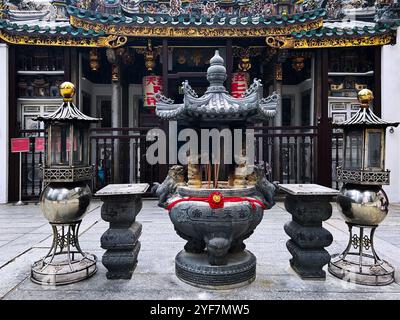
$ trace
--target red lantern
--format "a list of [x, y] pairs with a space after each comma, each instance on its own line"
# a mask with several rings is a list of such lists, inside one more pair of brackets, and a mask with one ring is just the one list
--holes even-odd
[[237, 72], [232, 74], [231, 91], [231, 95], [236, 98], [240, 98], [244, 94], [248, 87], [248, 82], [249, 74], [246, 72]]
[[162, 76], [151, 75], [149, 76], [145, 76], [143, 79], [143, 103], [144, 107], [156, 107], [156, 99], [155, 95], [158, 93], [162, 93], [163, 89]]

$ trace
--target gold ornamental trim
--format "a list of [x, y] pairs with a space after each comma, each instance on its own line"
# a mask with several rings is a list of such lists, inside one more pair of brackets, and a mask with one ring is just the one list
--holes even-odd
[[354, 47], [367, 46], [380, 46], [395, 43], [395, 34], [392, 32], [381, 35], [376, 35], [356, 37], [341, 38], [337, 38], [325, 37], [317, 39], [297, 39], [289, 37], [277, 36], [274, 37], [272, 36], [266, 38], [266, 42], [269, 46], [273, 48], [286, 49], [299, 49], [322, 48]]
[[128, 38], [124, 37], [111, 35], [106, 37], [89, 38], [75, 38], [71, 36], [49, 36], [37, 35], [33, 34], [31, 35], [27, 35], [9, 34], [3, 31], [0, 31], [0, 39], [8, 43], [18, 45], [52, 46], [60, 46], [83, 47], [97, 47], [116, 48], [126, 44]]
[[308, 31], [317, 29], [323, 26], [323, 19], [319, 18], [313, 21], [280, 27], [222, 27], [198, 27], [150, 26], [134, 26], [96, 23], [81, 19], [71, 15], [70, 20], [70, 24], [77, 28], [81, 28], [85, 30], [93, 30], [97, 32], [103, 31], [107, 34], [123, 36], [142, 37], [229, 37], [261, 37], [275, 35], [288, 35], [294, 32]]

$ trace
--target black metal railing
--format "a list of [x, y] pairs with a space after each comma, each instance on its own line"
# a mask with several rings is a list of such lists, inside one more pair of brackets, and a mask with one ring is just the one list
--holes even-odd
[[315, 126], [295, 126], [293, 127], [254, 127], [256, 144], [255, 154], [255, 161], [270, 167], [270, 179], [282, 183], [314, 183], [315, 181], [317, 167], [315, 159], [317, 147], [318, 128]]
[[[168, 170], [168, 165], [150, 165], [146, 158], [146, 150], [154, 142], [146, 140], [146, 135], [150, 128], [91, 128], [90, 132], [91, 152], [90, 158], [95, 167], [95, 176], [92, 189], [97, 190], [110, 183], [150, 183], [163, 181]], [[321, 164], [316, 162], [318, 147], [318, 126], [313, 126], [296, 127], [252, 127], [255, 131], [255, 161], [269, 167], [271, 171], [269, 179], [283, 183], [316, 183], [317, 172], [323, 170], [324, 165], [329, 167], [329, 164]], [[44, 130], [21, 130], [21, 137], [29, 137], [31, 146], [30, 152], [21, 154], [23, 158], [22, 177], [22, 195], [25, 200], [38, 198], [42, 189], [42, 182], [39, 166], [44, 162], [44, 152], [35, 152], [35, 137], [44, 136]], [[332, 188], [338, 188], [336, 181], [336, 167], [341, 164], [342, 146], [342, 134], [334, 132], [332, 140], [332, 156]]]
[[149, 183], [150, 185], [154, 182], [160, 182], [164, 179], [167, 165], [150, 165], [146, 159], [146, 149], [154, 142], [146, 140], [147, 133], [151, 128], [94, 128], [90, 130], [91, 146], [91, 156], [92, 162], [95, 166], [95, 175], [93, 187], [97, 190], [110, 183]]

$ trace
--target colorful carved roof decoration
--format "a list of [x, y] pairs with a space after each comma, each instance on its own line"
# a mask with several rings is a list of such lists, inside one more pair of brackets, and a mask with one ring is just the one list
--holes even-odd
[[366, 25], [347, 27], [345, 23], [340, 24], [336, 23], [325, 23], [323, 28], [313, 30], [297, 32], [292, 33], [290, 39], [283, 39], [283, 43], [279, 48], [290, 48], [299, 49], [325, 47], [341, 47], [364, 46], [368, 46], [394, 44], [396, 40], [396, 30], [400, 25], [400, 21], [391, 23], [381, 24], [370, 23]]
[[322, 27], [323, 23], [324, 10], [317, 10], [313, 12], [283, 16], [258, 17], [250, 16], [240, 18], [232, 16], [228, 17], [199, 17], [191, 15], [182, 15], [175, 17], [168, 15], [157, 15], [153, 16], [145, 15], [136, 15], [128, 17], [97, 13], [90, 11], [69, 7], [68, 10], [72, 26], [86, 29], [103, 30], [108, 34], [116, 34], [124, 36], [163, 37], [167, 36], [176, 37], [222, 37], [226, 36], [233, 37], [261, 37], [273, 34], [289, 34], [292, 32], [304, 30], [310, 30]]
[[[17, 6], [7, 1], [0, 8], [0, 38], [4, 41], [15, 44], [52, 45], [102, 47], [118, 47], [128, 42], [130, 37], [215, 38], [232, 37], [265, 38], [268, 45], [275, 48], [312, 48], [378, 45], [391, 44], [395, 42], [395, 35], [400, 19], [395, 19], [398, 9], [396, 5], [366, 0], [347, 0], [343, 1], [333, 0], [302, 0], [290, 1], [268, 0], [93, 0], [46, 0], [34, 1], [22, 0]], [[354, 25], [350, 22], [338, 22], [343, 15], [349, 15], [362, 24]], [[384, 18], [384, 23], [373, 21], [373, 15]], [[392, 12], [390, 18], [385, 12]]]

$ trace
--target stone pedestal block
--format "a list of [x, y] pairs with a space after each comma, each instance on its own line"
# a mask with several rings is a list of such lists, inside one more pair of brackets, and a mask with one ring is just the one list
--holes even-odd
[[147, 190], [148, 184], [131, 184], [129, 185], [109, 185], [96, 193], [101, 199], [104, 202], [101, 209], [101, 217], [110, 224], [109, 229], [101, 236], [101, 248], [108, 250], [103, 254], [102, 263], [108, 269], [106, 275], [108, 279], [130, 279], [136, 267], [138, 259], [137, 259], [140, 249], [140, 243], [139, 238], [142, 231], [142, 225], [134, 220], [142, 207], [142, 199], [141, 194]]
[[286, 209], [292, 216], [292, 221], [286, 223], [284, 229], [287, 235], [291, 238], [286, 245], [288, 250], [291, 254], [290, 265], [302, 279], [326, 279], [326, 273], [323, 268], [330, 260], [330, 255], [324, 248], [329, 246], [332, 242], [333, 238], [330, 232], [322, 227], [322, 222], [328, 220], [332, 214], [332, 207], [330, 203], [332, 196], [336, 195], [338, 191], [336, 190], [316, 185], [279, 185], [280, 188], [287, 193], [284, 203]]

